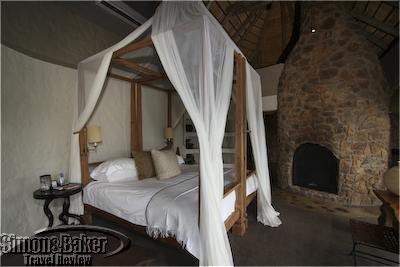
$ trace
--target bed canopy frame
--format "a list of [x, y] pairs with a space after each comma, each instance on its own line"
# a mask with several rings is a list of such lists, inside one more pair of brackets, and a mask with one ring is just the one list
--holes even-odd
[[[280, 224], [279, 215], [272, 207], [267, 160], [264, 123], [262, 118], [261, 85], [260, 78], [222, 27], [201, 2], [174, 2], [166, 1], [159, 6], [154, 16], [117, 44], [81, 62], [78, 67], [78, 81], [77, 108], [75, 109], [71, 150], [70, 171], [71, 181], [89, 183], [88, 155], [85, 125], [93, 112], [99, 98], [107, 76], [131, 83], [131, 151], [142, 151], [142, 115], [141, 98], [142, 84], [161, 90], [165, 89], [151, 83], [168, 79], [174, 86], [194, 123], [199, 138], [200, 154], [199, 197], [200, 265], [234, 265], [228, 239], [225, 230], [232, 229], [233, 233], [243, 235], [247, 227], [247, 205], [256, 197], [255, 192], [247, 197], [246, 190], [247, 174], [247, 125], [249, 129], [257, 175], [257, 220], [263, 224], [275, 227]], [[235, 92], [235, 181], [227, 188], [223, 189], [223, 180], [222, 144], [231, 91], [234, 86]], [[128, 60], [123, 56], [141, 49], [147, 49], [153, 46], [166, 73], [149, 67], [139, 61]], [[220, 212], [222, 198], [234, 190], [236, 194], [235, 210], [223, 223]], [[133, 78], [110, 71], [111, 63], [137, 74]], [[79, 214], [83, 214], [83, 207], [80, 195], [72, 201], [72, 210]], [[174, 90], [169, 88], [166, 92], [168, 96], [168, 126], [171, 126], [171, 98]], [[85, 210], [88, 214], [95, 212], [112, 217], [116, 217], [86, 205]], [[142, 37], [151, 26], [151, 36]], [[91, 89], [85, 103], [85, 92], [81, 90]]]
[[[254, 170], [247, 170], [247, 136], [246, 101], [245, 86], [246, 82], [245, 59], [241, 54], [235, 52], [234, 58], [235, 64], [235, 92], [236, 96], [235, 117], [235, 160], [234, 164], [235, 172], [235, 181], [224, 190], [224, 197], [233, 191], [236, 191], [235, 212], [229, 216], [225, 223], [227, 231], [232, 230], [233, 234], [244, 235], [247, 227], [247, 207], [256, 196], [255, 192], [246, 197], [246, 181], [247, 177], [255, 172]], [[149, 35], [140, 40], [132, 43], [114, 52], [112, 58], [112, 64], [121, 65], [138, 75], [134, 79], [120, 74], [108, 72], [108, 77], [131, 83], [131, 100], [130, 104], [131, 116], [131, 129], [130, 133], [131, 147], [131, 153], [143, 150], [142, 143], [143, 138], [142, 129], [142, 109], [141, 98], [142, 84], [149, 87], [166, 93], [168, 98], [167, 127], [171, 127], [172, 120], [171, 109], [172, 105], [171, 101], [174, 90], [153, 85], [152, 82], [164, 80], [168, 80], [168, 78], [164, 73], [155, 71], [131, 60], [120, 58], [124, 55], [144, 48], [153, 46], [153, 41]], [[79, 132], [81, 170], [82, 182], [84, 186], [90, 182], [87, 142], [86, 127]], [[89, 211], [99, 213], [98, 209], [85, 205], [85, 212], [87, 216]]]

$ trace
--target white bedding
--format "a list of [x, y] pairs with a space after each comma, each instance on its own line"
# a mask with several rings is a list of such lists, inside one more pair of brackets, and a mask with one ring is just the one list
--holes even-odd
[[[181, 242], [190, 253], [197, 257], [199, 256], [199, 238], [197, 226], [198, 194], [198, 166], [184, 166], [182, 169], [182, 174], [176, 177], [164, 180], [159, 180], [155, 178], [150, 178], [139, 181], [127, 181], [115, 183], [96, 181], [89, 183], [84, 189], [83, 202], [90, 205], [110, 213], [116, 216], [138, 225], [146, 226], [150, 235], [152, 236], [173, 234], [179, 242]], [[234, 190], [223, 199], [221, 212], [224, 221], [234, 212], [236, 195]], [[170, 196], [172, 199], [169, 208], [165, 212], [156, 202], [155, 196], [160, 197], [160, 193], [165, 193], [164, 198], [168, 197], [168, 194], [176, 193], [176, 196]], [[246, 190], [247, 196], [256, 191], [257, 187], [255, 175], [248, 177]], [[234, 178], [234, 172], [231, 170], [225, 170], [225, 185], [230, 184]], [[159, 231], [157, 221], [163, 222], [167, 220], [168, 228], [168, 232]], [[187, 187], [178, 189], [183, 183]], [[158, 216], [162, 212], [166, 214]], [[178, 231], [180, 236], [176, 236]]]

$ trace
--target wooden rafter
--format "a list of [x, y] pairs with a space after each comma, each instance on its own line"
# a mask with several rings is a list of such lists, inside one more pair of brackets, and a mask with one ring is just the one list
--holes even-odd
[[264, 1], [260, 2], [238, 2], [232, 5], [228, 8], [226, 12], [227, 14], [221, 24], [227, 19], [228, 19], [233, 16], [237, 16], [244, 13], [251, 12], [255, 10], [259, 10], [270, 4], [270, 2], [268, 1]]
[[115, 58], [117, 58], [123, 55], [133, 51], [138, 50], [142, 48], [154, 46], [152, 41], [151, 36], [147, 36], [149, 37], [145, 37], [143, 40], [136, 42], [135, 42], [120, 49], [114, 52], [112, 57]]
[[287, 10], [287, 2], [280, 2], [281, 20], [281, 38], [282, 52], [284, 48], [285, 48], [287, 40], [287, 35], [286, 37], [287, 31], [287, 26], [288, 18], [286, 10]]
[[351, 14], [355, 19], [365, 23], [378, 29], [379, 30], [389, 34], [396, 37], [399, 37], [399, 33], [397, 29], [386, 24], [372, 17], [368, 17], [364, 15], [356, 13], [357, 12], [352, 11]]
[[394, 8], [399, 8], [399, 3], [396, 1], [384, 1], [385, 4], [389, 5]]
[[[256, 45], [256, 47], [253, 52], [251, 56], [250, 55], [251, 61], [251, 62], [255, 62], [254, 61], [256, 57], [259, 53], [264, 40], [263, 36], [267, 35], [266, 34], [268, 24], [268, 20], [267, 18], [268, 14], [266, 14], [266, 18], [265, 18], [263, 27], [259, 36], [260, 36]], [[267, 10], [266, 12], [268, 12]]]
[[139, 72], [146, 75], [151, 76], [158, 76], [162, 74], [160, 73], [145, 67], [137, 63], [130, 60], [118, 58], [116, 58], [112, 60], [112, 62], [126, 67], [136, 72]]
[[368, 41], [372, 42], [372, 43], [380, 48], [380, 49], [385, 50], [387, 49], [387, 45], [380, 39], [376, 38], [374, 34], [370, 33], [365, 33], [365, 37]]
[[165, 74], [161, 74], [157, 76], [153, 76], [143, 77], [139, 79], [135, 80], [135, 82], [143, 84], [149, 82], [160, 80], [166, 79], [167, 77], [167, 75]]
[[108, 76], [115, 79], [122, 80], [129, 82], [133, 82], [131, 81], [134, 79], [126, 77], [121, 75], [115, 74], [109, 72], [108, 74], [107, 72], [107, 76]]
[[254, 22], [258, 20], [259, 17], [263, 14], [264, 10], [255, 9], [250, 13], [244, 22], [241, 26], [241, 28], [232, 36], [232, 40], [234, 40], [238, 37], [240, 38], [237, 40], [237, 44], [239, 44], [242, 38], [248, 29]]
[[175, 90], [171, 88], [165, 88], [153, 85], [149, 83], [141, 83], [141, 84], [150, 88], [152, 88], [156, 90], [168, 93], [169, 92], [175, 92]]
[[294, 3], [292, 2], [286, 2], [286, 6], [285, 4], [287, 10], [288, 18], [288, 22], [291, 26], [293, 24], [294, 18]]
[[279, 58], [277, 63], [284, 63], [286, 60], [288, 56], [296, 44], [300, 36], [301, 13], [301, 7], [300, 3], [296, 0], [294, 7], [294, 16], [292, 29], [292, 33], [288, 43], [282, 52]]
[[[225, 26], [224, 25], [225, 20], [228, 14], [225, 11], [221, 6], [219, 2], [220, 1], [215, 1], [216, 5], [215, 5], [225, 17], [224, 17], [222, 21], [220, 21], [220, 23], [225, 29], [226, 30], [227, 30]], [[236, 25], [229, 20], [227, 20], [231, 26], [234, 30], [238, 30]], [[228, 30], [227, 32], [229, 33]]]

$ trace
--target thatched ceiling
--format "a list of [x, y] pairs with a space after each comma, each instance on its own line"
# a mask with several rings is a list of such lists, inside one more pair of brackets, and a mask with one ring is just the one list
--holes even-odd
[[[252, 65], [257, 68], [271, 65], [276, 63], [286, 47], [292, 34], [294, 23], [295, 2], [271, 1], [208, 1], [206, 4], [211, 13], [216, 17], [246, 56]], [[370, 42], [373, 43], [379, 56], [383, 55], [398, 39], [399, 23], [398, 2], [376, 1], [356, 1], [352, 2], [342, 2], [365, 31], [365, 35]]]
[[209, 1], [206, 4], [211, 13], [214, 15], [245, 55], [253, 66], [257, 68], [275, 64], [290, 39], [292, 29], [294, 13], [294, 2], [253, 1]]
[[398, 41], [399, 33], [399, 2], [395, 1], [355, 1], [346, 3], [347, 7], [351, 14], [358, 22], [363, 29], [367, 40], [374, 44], [377, 54], [381, 56], [394, 44]]

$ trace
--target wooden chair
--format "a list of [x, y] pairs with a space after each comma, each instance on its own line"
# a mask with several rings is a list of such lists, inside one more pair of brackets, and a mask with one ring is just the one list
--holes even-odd
[[350, 219], [350, 225], [353, 242], [353, 248], [351, 252], [353, 256], [354, 260], [354, 265], [357, 266], [357, 256], [376, 262], [387, 265], [391, 265], [387, 263], [390, 263], [399, 265], [399, 261], [392, 260], [378, 255], [363, 251], [357, 250], [357, 246], [363, 246], [371, 248], [378, 250], [383, 250], [395, 254], [399, 255], [399, 236], [398, 232], [394, 228], [380, 225], [372, 224], [356, 220]]

